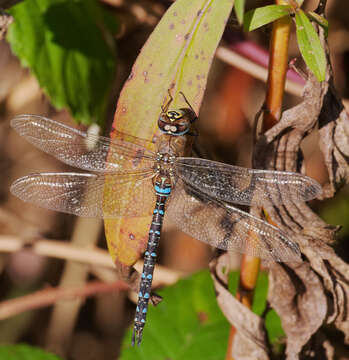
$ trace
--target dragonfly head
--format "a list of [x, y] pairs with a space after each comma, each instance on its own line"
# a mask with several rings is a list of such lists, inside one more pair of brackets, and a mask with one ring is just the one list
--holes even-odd
[[182, 92], [179, 93], [183, 96], [189, 107], [187, 108], [182, 108], [174, 110], [169, 110], [169, 107], [173, 99], [170, 93], [169, 94], [170, 99], [163, 108], [158, 120], [158, 126], [161, 132], [169, 135], [176, 136], [181, 136], [189, 133], [193, 122], [197, 119], [197, 115], [193, 109], [190, 105]]
[[191, 127], [192, 122], [196, 119], [196, 114], [191, 111], [193, 110], [186, 108], [181, 108], [183, 109], [173, 110], [168, 111], [165, 113], [161, 113], [158, 120], [158, 126], [161, 131], [166, 134], [176, 136], [180, 136], [184, 135], [188, 133]]

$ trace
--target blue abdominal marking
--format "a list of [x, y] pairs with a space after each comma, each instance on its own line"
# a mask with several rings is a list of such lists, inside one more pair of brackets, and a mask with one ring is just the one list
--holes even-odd
[[160, 175], [155, 182], [154, 186], [154, 190], [156, 194], [156, 205], [153, 211], [153, 216], [151, 226], [149, 232], [149, 238], [146, 250], [144, 254], [144, 263], [140, 286], [142, 296], [139, 296], [138, 303], [138, 307], [140, 310], [134, 324], [134, 330], [132, 338], [133, 345], [137, 339], [137, 344], [139, 344], [141, 340], [147, 312], [148, 302], [150, 298], [154, 267], [157, 255], [157, 250], [160, 238], [165, 206], [166, 201], [171, 192], [171, 182], [170, 178]]
[[155, 214], [159, 213], [160, 215], [164, 215], [164, 211], [162, 210], [155, 209], [153, 213]]
[[162, 195], [165, 196], [171, 193], [171, 188], [161, 188], [157, 185], [155, 185], [154, 188], [156, 192], [157, 193]]

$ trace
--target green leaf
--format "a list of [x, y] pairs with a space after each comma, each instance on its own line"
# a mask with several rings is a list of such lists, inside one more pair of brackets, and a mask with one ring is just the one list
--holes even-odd
[[223, 359], [225, 356], [230, 326], [217, 306], [214, 288], [208, 271], [203, 271], [185, 280], [181, 280], [176, 284], [159, 292], [164, 299], [157, 307], [149, 306], [147, 321], [144, 332], [141, 346], [131, 347], [131, 329], [124, 339], [123, 348], [120, 359], [125, 360], [147, 359], [158, 360], [170, 359], [175, 360], [189, 359], [194, 360], [212, 360]]
[[260, 316], [262, 315], [265, 309], [267, 304], [268, 284], [268, 274], [265, 272], [260, 272], [258, 275], [257, 281], [253, 297], [252, 310], [254, 313]]
[[244, 17], [244, 31], [251, 31], [256, 29], [267, 24], [285, 16], [289, 16], [292, 9], [291, 5], [270, 5], [254, 9], [247, 12]]
[[328, 23], [327, 19], [320, 15], [315, 12], [311, 11], [310, 10], [307, 14], [310, 18], [310, 19], [315, 21], [316, 22], [323, 28], [325, 32], [325, 35], [327, 38], [328, 34]]
[[328, 224], [336, 225], [341, 224], [340, 230], [338, 234], [340, 239], [344, 239], [348, 236], [349, 232], [349, 224], [348, 220], [349, 216], [349, 196], [347, 192], [345, 187], [340, 193], [340, 195], [326, 201], [323, 207], [321, 208], [320, 213], [321, 218]]
[[266, 313], [265, 324], [267, 331], [269, 342], [272, 344], [280, 343], [283, 337], [285, 337], [285, 334], [283, 330], [280, 318], [276, 312], [272, 309], [267, 314]]
[[[282, 341], [285, 336], [281, 323], [281, 321], [277, 313], [272, 308], [265, 314], [265, 326], [267, 334], [269, 341], [273, 346], [273, 353], [278, 354], [282, 352], [283, 346]], [[253, 298], [252, 310], [256, 315], [262, 316], [267, 306], [268, 284], [268, 273], [264, 272], [260, 272], [258, 276]]]
[[68, 107], [77, 121], [87, 124], [94, 122], [103, 123], [108, 97], [109, 90], [111, 86], [115, 69], [115, 52], [107, 40], [111, 35], [111, 30], [117, 31], [117, 24], [106, 13], [96, 0], [26, 0], [11, 8], [10, 12], [15, 21], [10, 27], [7, 38], [13, 51], [19, 58], [22, 64], [28, 67], [37, 78], [40, 85], [49, 96], [53, 105], [59, 109]]
[[61, 358], [56, 355], [46, 352], [38, 348], [23, 344], [18, 345], [0, 345], [0, 359], [13, 360], [60, 360]]
[[234, 4], [234, 8], [238, 21], [240, 25], [243, 23], [244, 14], [245, 4], [245, 0], [235, 0]]
[[326, 57], [324, 49], [322, 48], [320, 40], [314, 28], [305, 13], [301, 9], [295, 13], [296, 31], [298, 43], [299, 48], [302, 56], [305, 62], [309, 68], [314, 74], [319, 81], [323, 81], [325, 79], [326, 67]]
[[235, 296], [237, 292], [239, 284], [240, 272], [238, 271], [230, 271], [228, 275], [228, 288], [231, 294], [232, 294]]

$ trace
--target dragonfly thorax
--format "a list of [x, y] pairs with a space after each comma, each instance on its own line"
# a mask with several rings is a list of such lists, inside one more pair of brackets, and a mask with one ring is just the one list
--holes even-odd
[[156, 170], [158, 174], [164, 175], [172, 178], [174, 173], [174, 165], [173, 167], [176, 157], [176, 156], [166, 153], [158, 152], [156, 156]]

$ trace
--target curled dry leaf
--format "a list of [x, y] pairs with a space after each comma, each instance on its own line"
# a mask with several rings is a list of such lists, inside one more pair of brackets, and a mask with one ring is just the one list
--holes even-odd
[[[345, 342], [349, 343], [348, 297], [349, 293], [349, 266], [340, 259], [329, 245], [335, 240], [337, 228], [328, 225], [321, 219], [305, 204], [288, 203], [278, 208], [271, 202], [264, 207], [271, 218], [295, 241], [299, 244], [306, 260], [302, 265], [289, 264], [285, 265], [274, 264], [270, 270], [270, 281], [269, 302], [281, 317], [283, 328], [287, 336], [287, 345], [286, 352], [289, 359], [296, 359], [308, 352], [315, 351], [317, 337], [323, 324], [332, 324], [344, 333]], [[254, 160], [257, 167], [272, 168], [279, 170], [293, 171], [302, 170], [300, 146], [303, 139], [319, 124], [320, 140], [320, 147], [324, 155], [330, 176], [330, 182], [324, 193], [324, 197], [332, 196], [337, 188], [348, 180], [348, 157], [344, 156], [349, 153], [349, 124], [348, 117], [334, 89], [330, 64], [328, 64], [325, 82], [318, 83], [309, 72], [302, 103], [284, 112], [281, 121], [257, 141]], [[263, 157], [257, 154], [269, 155]], [[332, 346], [327, 344], [327, 350]], [[325, 46], [324, 36], [322, 40]]]
[[[344, 341], [349, 345], [349, 266], [338, 257], [330, 245], [334, 242], [338, 229], [325, 223], [304, 203], [287, 202], [281, 206], [276, 206], [272, 199], [263, 207], [268, 215], [291, 239], [299, 244], [306, 261], [301, 264], [271, 264], [269, 275], [270, 286], [268, 300], [281, 318], [283, 328], [286, 334], [286, 349], [287, 359], [299, 359], [310, 355], [314, 358], [320, 358], [320, 353], [327, 359], [333, 358], [333, 345], [330, 338], [324, 338], [322, 325], [331, 324], [344, 333]], [[281, 120], [271, 129], [259, 137], [255, 147], [253, 162], [255, 168], [272, 169], [287, 171], [304, 171], [300, 146], [304, 138], [318, 126], [320, 135], [319, 143], [329, 172], [329, 184], [324, 188], [323, 198], [334, 196], [335, 191], [342, 185], [349, 182], [349, 121], [348, 116], [333, 86], [331, 67], [328, 63], [325, 82], [319, 83], [309, 71], [301, 103], [283, 113]], [[240, 318], [242, 311], [223, 291], [220, 283], [216, 281], [219, 303], [231, 323], [258, 347], [263, 348], [259, 342], [263, 339], [245, 331]], [[327, 45], [320, 28], [322, 43], [328, 54]], [[260, 209], [251, 208], [254, 215], [260, 214]], [[234, 358], [239, 359], [243, 358], [237, 353], [233, 353]], [[234, 315], [229, 314], [234, 307]]]
[[224, 275], [224, 269], [229, 269], [230, 265], [229, 254], [224, 254], [217, 259], [214, 259], [210, 264], [211, 275], [213, 279], [216, 292], [217, 301], [225, 316], [230, 323], [233, 324], [237, 331], [237, 333], [234, 337], [231, 351], [235, 359], [258, 359], [260, 360], [269, 359], [268, 353], [268, 349], [265, 343], [266, 334], [263, 327], [263, 323], [261, 318], [252, 312], [232, 295], [227, 288], [227, 271]]
[[287, 354], [290, 359], [295, 358], [301, 353], [303, 347], [322, 324], [327, 312], [327, 300], [321, 283], [321, 279], [315, 272], [311, 270], [309, 263], [305, 262], [296, 267], [292, 267], [276, 265], [271, 267], [269, 279], [269, 290], [268, 299], [271, 305], [280, 316], [282, 320], [282, 325], [286, 334], [287, 342]]

